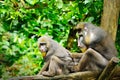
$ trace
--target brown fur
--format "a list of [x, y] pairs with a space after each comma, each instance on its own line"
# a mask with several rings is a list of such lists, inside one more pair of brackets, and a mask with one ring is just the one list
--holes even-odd
[[[46, 56], [44, 58], [46, 63], [50, 62], [49, 63], [49, 64], [45, 66], [42, 67], [44, 68], [45, 67], [49, 69], [46, 69], [42, 70], [42, 73], [40, 70], [39, 74], [46, 76], [53, 76], [62, 74], [66, 74], [69, 73], [68, 67], [67, 67], [72, 60], [71, 55], [70, 57], [70, 52], [63, 47], [61, 46], [55, 41], [49, 37], [45, 36], [43, 36], [38, 39], [38, 43], [39, 49], [41, 47], [40, 44], [42, 43], [46, 43], [47, 46], [46, 47], [47, 51], [46, 49]], [[49, 67], [46, 67], [47, 66]]]
[[[82, 47], [86, 46], [87, 50], [85, 51], [78, 64], [78, 65], [73, 67], [72, 70], [76, 72], [77, 71], [91, 70], [96, 71], [96, 70], [99, 71], [103, 70], [103, 69], [108, 63], [108, 62], [111, 58], [116, 56], [117, 55], [117, 51], [115, 47], [114, 43], [111, 37], [103, 30], [101, 28], [94, 25], [90, 23], [82, 22], [80, 22], [75, 28], [79, 35], [78, 41], [79, 45], [80, 48], [84, 48]], [[80, 38], [83, 38], [81, 41]], [[79, 44], [81, 43], [82, 45]]]

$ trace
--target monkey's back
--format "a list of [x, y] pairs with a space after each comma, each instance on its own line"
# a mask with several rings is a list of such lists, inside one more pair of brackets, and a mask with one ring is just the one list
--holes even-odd
[[54, 50], [53, 54], [61, 59], [65, 61], [72, 61], [72, 59], [70, 55], [70, 52], [62, 46], [60, 44], [54, 40], [50, 38], [49, 39], [51, 43], [50, 44], [51, 48], [55, 49]]
[[103, 55], [106, 59], [110, 60], [112, 57], [117, 56], [117, 51], [115, 47], [114, 41], [112, 39], [108, 34], [106, 37], [97, 44], [95, 45], [94, 49], [100, 53], [102, 54], [100, 55]]

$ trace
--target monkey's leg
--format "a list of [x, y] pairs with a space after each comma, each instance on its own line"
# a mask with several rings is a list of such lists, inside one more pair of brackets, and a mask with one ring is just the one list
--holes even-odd
[[62, 64], [63, 64], [65, 63], [58, 58], [59, 57], [53, 56], [52, 56], [50, 60], [49, 69], [50, 70], [42, 72], [42, 75], [47, 76], [54, 76], [58, 74], [62, 74], [62, 70], [59, 65]]
[[79, 59], [83, 56], [83, 53], [73, 53], [71, 54], [70, 54], [73, 59], [75, 58], [76, 59], [80, 58]]
[[[73, 68], [76, 64], [77, 66], [81, 58], [84, 54], [82, 53], [73, 53], [71, 54], [70, 54], [72, 58], [72, 60], [69, 64], [68, 67], [71, 71], [72, 72], [74, 72], [74, 69]], [[72, 69], [73, 69], [73, 70], [72, 70]]]
[[100, 67], [103, 66], [105, 67], [108, 62], [108, 60], [104, 58], [101, 54], [94, 50], [90, 48], [85, 52], [85, 54], [81, 59], [78, 65], [79, 69], [79, 71], [83, 71], [81, 70], [85, 69], [83, 68], [87, 66], [87, 62], [90, 62], [92, 64], [93, 63], [100, 66]]
[[87, 65], [88, 67], [88, 63], [90, 63], [92, 65], [93, 64], [97, 66], [98, 64], [100, 68], [101, 66], [104, 67], [105, 67], [108, 62], [108, 60], [104, 58], [101, 54], [90, 48], [84, 53], [84, 54], [80, 60], [78, 64], [79, 65], [75, 67], [75, 71], [80, 71], [84, 70]]
[[38, 75], [41, 75], [43, 71], [46, 71], [49, 65], [50, 61], [46, 61], [48, 62], [45, 62], [44, 66], [42, 68], [39, 72]]

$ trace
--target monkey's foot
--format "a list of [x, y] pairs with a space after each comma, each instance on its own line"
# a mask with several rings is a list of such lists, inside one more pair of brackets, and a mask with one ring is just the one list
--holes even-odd
[[41, 75], [51, 77], [55, 76], [55, 74], [53, 73], [47, 72], [49, 71], [45, 71], [41, 73], [43, 74]]
[[71, 67], [71, 71], [74, 72], [78, 72], [79, 70], [79, 69], [78, 65], [74, 65], [76, 66]]

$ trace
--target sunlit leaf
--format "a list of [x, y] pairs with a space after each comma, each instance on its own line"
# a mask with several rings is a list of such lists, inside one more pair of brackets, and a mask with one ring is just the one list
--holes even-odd
[[63, 7], [63, 1], [61, 0], [56, 0], [56, 5], [58, 9], [59, 7], [59, 9]]
[[26, 2], [32, 5], [36, 4], [39, 0], [25, 0]]
[[92, 2], [94, 0], [85, 0], [84, 3], [86, 4]]
[[90, 17], [86, 20], [89, 22], [92, 22], [94, 19], [94, 17]]

